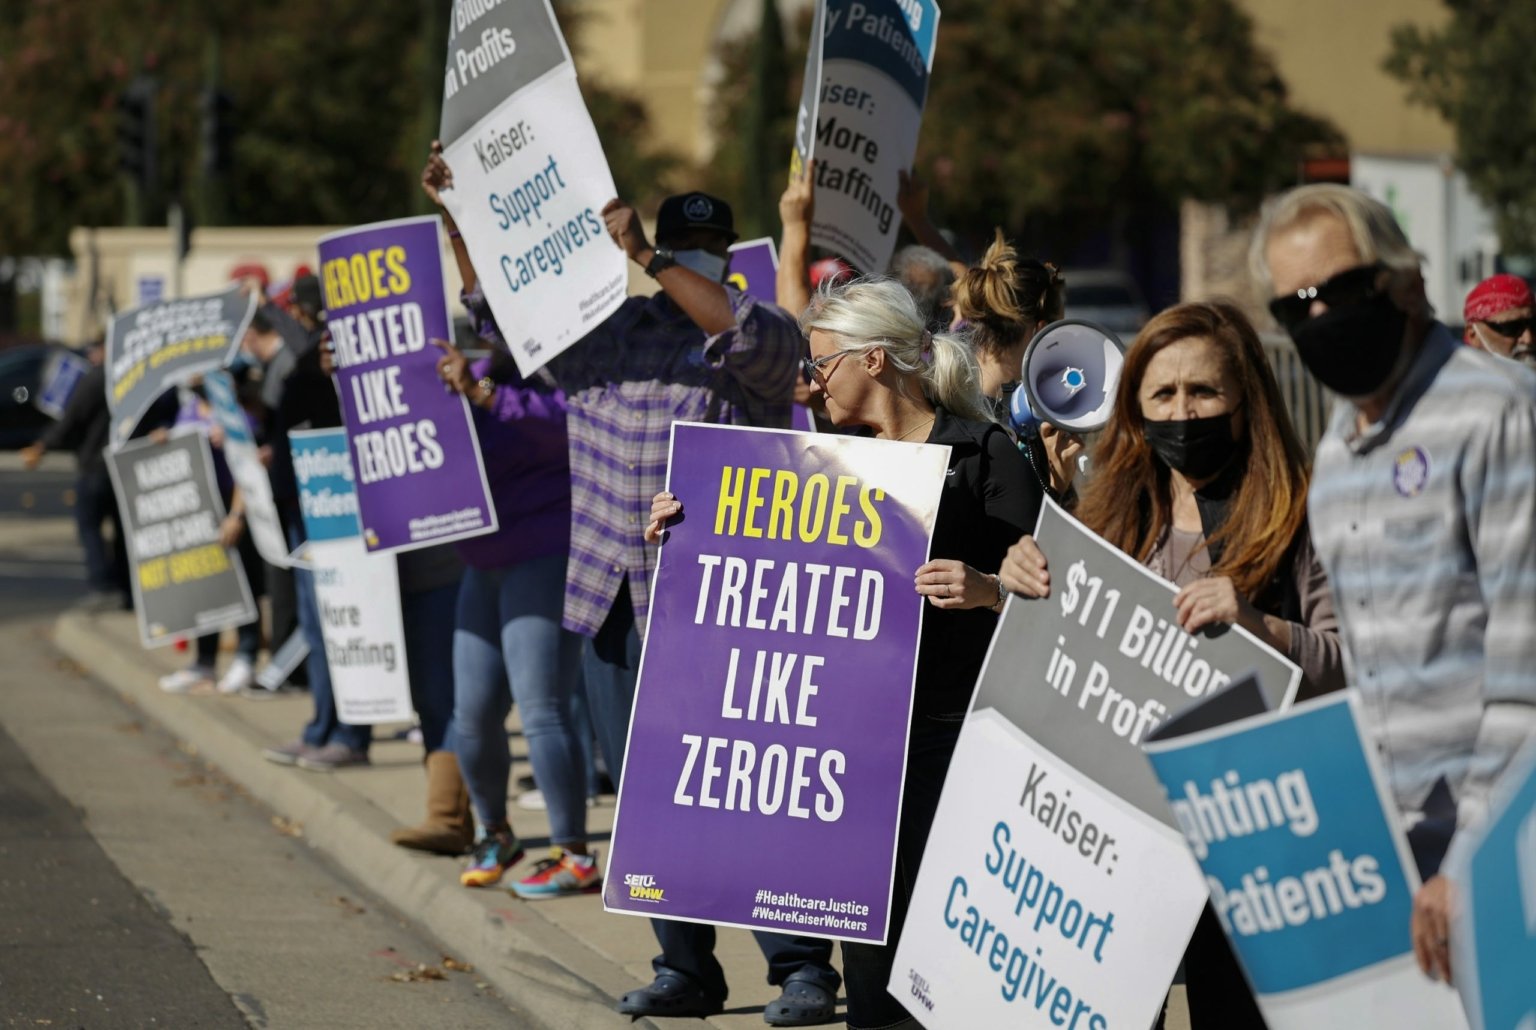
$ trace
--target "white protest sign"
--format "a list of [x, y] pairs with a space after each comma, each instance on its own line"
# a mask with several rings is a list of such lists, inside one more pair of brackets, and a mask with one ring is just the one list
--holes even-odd
[[798, 129], [815, 118], [815, 141], [805, 141], [799, 133], [793, 166], [798, 167], [808, 144], [815, 159], [815, 214], [811, 241], [840, 255], [866, 274], [883, 273], [893, 252], [901, 221], [896, 203], [900, 173], [910, 168], [915, 154], [937, 36], [939, 9], [934, 0], [829, 0], [817, 20], [825, 27], [820, 42], [819, 92], [812, 103], [802, 96]]
[[1270, 1030], [1357, 1030], [1362, 1027], [1391, 1027], [1395, 1030], [1454, 1030], [1465, 1025], [1457, 995], [1448, 987], [1428, 980], [1414, 963], [1409, 928], [1418, 876], [1373, 751], [1361, 742], [1353, 692], [1341, 692], [1281, 713], [1272, 713], [1173, 739], [1147, 744], [1146, 755], [1162, 782], [1175, 817], [1204, 873], [1213, 909], [1249, 981]]
[[392, 553], [370, 554], [364, 547], [358, 523], [355, 485], [345, 428], [291, 432], [290, 442], [308, 541], [300, 552], [312, 570], [325, 650], [340, 722], [357, 725], [409, 721], [412, 713], [396, 559]]
[[486, 298], [522, 375], [528, 375], [571, 346], [615, 311], [627, 296], [627, 258], [607, 234], [600, 211], [618, 193], [579, 88], [573, 63], [547, 0], [508, 0], [499, 4], [455, 0], [449, 39], [441, 136], [455, 185], [441, 196], [460, 229]]
[[275, 566], [285, 567], [290, 564], [289, 551], [277, 512], [266, 467], [261, 463], [255, 441], [237, 396], [234, 382], [227, 372], [218, 371], [204, 375], [204, 386], [213, 416], [224, 433], [223, 453], [232, 477], [239, 488], [246, 524], [258, 552], [265, 561]]
[[930, 1030], [970, 1030], [977, 1027], [1074, 1028], [1089, 1030], [1150, 1026], [1160, 1008], [1206, 896], [1199, 874], [1178, 833], [1103, 790], [1034, 741], [994, 709], [969, 715], [951, 764], [896, 955], [889, 991]]

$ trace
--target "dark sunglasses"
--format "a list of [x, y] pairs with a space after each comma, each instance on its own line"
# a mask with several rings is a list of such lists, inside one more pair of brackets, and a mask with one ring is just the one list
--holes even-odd
[[1497, 321], [1484, 320], [1482, 324], [1504, 338], [1514, 340], [1528, 330], [1536, 331], [1536, 318], [1529, 317]]
[[818, 359], [813, 359], [809, 357], [802, 357], [800, 361], [802, 375], [806, 384], [818, 381], [825, 383], [825, 377], [822, 372], [823, 366], [844, 356], [846, 352], [839, 351]]
[[1270, 301], [1268, 307], [1275, 320], [1285, 329], [1291, 330], [1310, 318], [1312, 305], [1319, 301], [1330, 308], [1345, 307], [1370, 301], [1380, 293], [1377, 283], [1385, 266], [1378, 262], [1345, 270], [1318, 284], [1301, 289], [1292, 294], [1275, 298]]

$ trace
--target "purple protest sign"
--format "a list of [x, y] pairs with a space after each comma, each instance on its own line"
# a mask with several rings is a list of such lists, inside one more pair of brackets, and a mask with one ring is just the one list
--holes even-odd
[[730, 246], [729, 270], [726, 282], [757, 300], [772, 303], [777, 303], [777, 281], [778, 261], [775, 243], [772, 238], [761, 238], [737, 243]]
[[684, 517], [670, 528], [656, 574], [604, 894], [609, 911], [874, 942], [886, 939], [921, 604], [911, 580], [926, 558], [947, 460], [947, 447], [678, 422], [673, 429], [668, 489], [685, 504]]
[[464, 398], [445, 392], [435, 368], [441, 353], [430, 340], [452, 340], [436, 216], [377, 223], [331, 234], [320, 240], [321, 277], [337, 367], [337, 379], [355, 474], [363, 541], [369, 552], [406, 550], [493, 532], [497, 527], [475, 430]]

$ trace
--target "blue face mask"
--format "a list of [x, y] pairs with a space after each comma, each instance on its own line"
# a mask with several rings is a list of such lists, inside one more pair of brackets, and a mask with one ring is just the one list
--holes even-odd
[[722, 282], [728, 265], [728, 259], [702, 249], [690, 249], [673, 252], [677, 265], [688, 269], [713, 282]]

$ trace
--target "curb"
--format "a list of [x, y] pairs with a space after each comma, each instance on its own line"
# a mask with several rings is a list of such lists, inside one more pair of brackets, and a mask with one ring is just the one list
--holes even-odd
[[478, 974], [542, 1025], [557, 1030], [634, 1026], [658, 1030], [649, 1018], [632, 1023], [614, 1011], [612, 996], [597, 984], [628, 982], [634, 977], [538, 913], [537, 907], [511, 899], [503, 916], [387, 840], [394, 821], [356, 793], [326, 776], [300, 775], [264, 760], [251, 728], [230, 711], [217, 706], [193, 705], [154, 688], [155, 675], [139, 655], [118, 650], [97, 630], [96, 619], [88, 613], [66, 612], [56, 620], [53, 637], [58, 649], [229, 776], [265, 806], [303, 826], [303, 838], [358, 882], [474, 965]]

